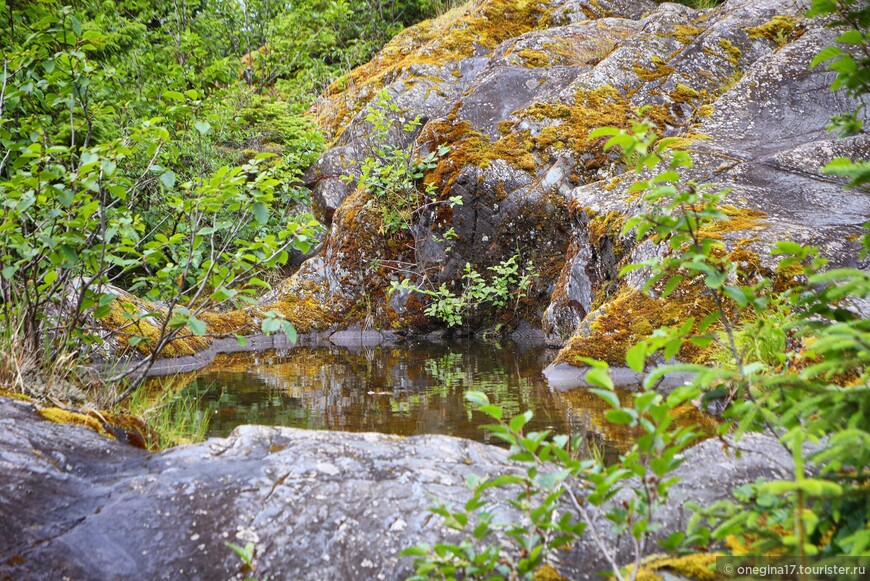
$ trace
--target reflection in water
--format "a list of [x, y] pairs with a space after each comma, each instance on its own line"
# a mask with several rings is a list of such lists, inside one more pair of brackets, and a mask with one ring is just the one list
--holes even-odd
[[491, 422], [485, 415], [475, 412], [463, 399], [467, 390], [485, 391], [492, 402], [503, 407], [506, 418], [529, 409], [535, 413], [528, 429], [585, 435], [611, 455], [631, 444], [632, 433], [613, 429], [602, 418], [607, 404], [583, 389], [563, 393], [550, 390], [541, 372], [555, 354], [544, 347], [497, 346], [470, 341], [453, 343], [370, 347], [353, 350], [336, 347], [298, 347], [284, 353], [272, 352], [226, 356], [196, 376], [184, 388], [199, 399], [199, 408], [210, 415], [209, 436], [225, 436], [239, 424], [260, 424], [347, 431], [373, 431], [403, 435], [437, 433], [496, 443], [480, 426]]

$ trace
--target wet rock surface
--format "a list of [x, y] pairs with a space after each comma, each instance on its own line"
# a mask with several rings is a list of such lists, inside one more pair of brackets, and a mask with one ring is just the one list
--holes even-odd
[[[457, 538], [425, 510], [435, 499], [458, 504], [469, 497], [463, 480], [470, 475], [494, 475], [510, 469], [504, 449], [446, 436], [391, 437], [379, 434], [355, 434], [244, 426], [229, 437], [152, 454], [108, 440], [86, 429], [39, 420], [30, 405], [0, 397], [0, 509], [5, 516], [0, 535], [0, 579], [214, 579], [241, 578], [240, 561], [223, 543], [257, 544], [257, 576], [262, 579], [402, 579], [411, 573], [411, 560], [398, 557], [398, 551], [415, 543]], [[725, 455], [716, 441], [705, 442], [688, 451], [686, 461], [678, 471], [684, 480], [673, 488], [671, 504], [662, 513], [665, 534], [682, 526], [687, 518], [685, 502], [707, 502], [724, 497], [732, 487], [762, 476], [782, 476], [792, 468], [778, 443], [766, 437], [749, 437], [742, 442], [743, 459]], [[597, 550], [583, 542], [569, 553], [559, 553], [556, 568], [570, 578], [589, 578], [605, 566]]]

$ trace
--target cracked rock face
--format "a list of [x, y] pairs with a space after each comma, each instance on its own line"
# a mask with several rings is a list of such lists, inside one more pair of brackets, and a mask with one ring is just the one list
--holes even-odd
[[[257, 578], [310, 580], [403, 579], [412, 573], [412, 561], [397, 554], [412, 544], [458, 538], [425, 509], [438, 500], [458, 505], [470, 497], [464, 482], [469, 475], [496, 475], [512, 469], [504, 449], [446, 436], [395, 437], [378, 434], [356, 434], [248, 426], [240, 427], [229, 437], [152, 454], [108, 440], [82, 427], [52, 424], [38, 418], [30, 405], [0, 397], [0, 506], [5, 521], [0, 533], [0, 579], [241, 579], [240, 561], [223, 543], [256, 543]], [[740, 461], [721, 452], [719, 441], [708, 441], [691, 449], [678, 473], [684, 480], [673, 488], [671, 504], [661, 512], [665, 536], [685, 525], [685, 502], [710, 502], [725, 497], [732, 487], [763, 477], [782, 477], [793, 468], [776, 440], [751, 436], [741, 443], [745, 451]], [[598, 551], [585, 539], [569, 553], [557, 552], [553, 565], [570, 579], [591, 578], [606, 566]], [[497, 491], [500, 518], [509, 517], [505, 491]], [[609, 527], [598, 521], [610, 543]]]
[[[416, 328], [432, 324], [422, 313], [421, 297], [385, 296], [391, 282], [407, 278], [422, 286], [455, 285], [468, 262], [480, 272], [516, 254], [534, 264], [537, 277], [523, 308], [506, 326], [525, 324], [541, 329], [551, 344], [561, 345], [588, 329], [592, 318], [626, 288], [639, 288], [646, 282], [643, 270], [620, 282], [616, 275], [622, 264], [659, 255], [661, 249], [620, 237], [617, 219], [602, 233], [589, 223], [613, 213], [623, 219], [645, 209], [627, 190], [632, 180], [618, 156], [586, 138], [590, 130], [603, 125], [628, 127], [642, 107], [661, 135], [684, 138], [696, 161], [690, 177], [733, 190], [725, 202], [764, 217], [744, 231], [730, 231], [723, 237], [729, 248], [739, 245], [766, 263], [771, 242], [784, 238], [819, 245], [834, 264], [856, 264], [855, 235], [870, 212], [867, 195], [842, 189], [843, 181], [824, 175], [820, 167], [835, 156], [867, 157], [870, 144], [865, 137], [837, 140], [826, 130], [831, 116], [855, 109], [858, 102], [828, 89], [833, 78], [820, 67], [810, 72], [809, 62], [837, 33], [802, 17], [807, 5], [791, 0], [728, 0], [715, 9], [699, 11], [674, 3], [485, 0], [467, 5], [403, 32], [369, 63], [329, 89], [313, 110], [335, 142], [308, 175], [318, 212], [332, 223], [322, 252], [284, 284], [280, 292], [287, 297], [310, 292], [333, 308], [334, 319], [356, 324], [364, 311], [375, 325]], [[410, 235], [385, 235], [370, 195], [340, 177], [355, 174], [369, 149], [366, 115], [383, 89], [402, 110], [405, 118], [421, 117], [420, 133], [390, 138], [425, 155], [443, 144], [451, 148], [426, 179], [438, 201], [457, 196], [463, 205], [416, 215]]]

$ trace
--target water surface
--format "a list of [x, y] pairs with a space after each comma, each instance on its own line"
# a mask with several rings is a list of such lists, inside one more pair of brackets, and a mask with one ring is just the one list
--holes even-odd
[[[198, 409], [209, 417], [208, 436], [225, 436], [240, 424], [258, 424], [356, 432], [371, 431], [400, 435], [445, 434], [493, 443], [499, 442], [480, 426], [491, 423], [491, 418], [473, 410], [463, 397], [467, 390], [481, 391], [503, 408], [506, 419], [528, 409], [534, 413], [528, 429], [580, 435], [610, 456], [627, 446], [634, 436], [630, 429], [609, 426], [602, 416], [608, 405], [583, 388], [562, 392], [550, 388], [541, 372], [551, 362], [556, 352], [541, 346], [522, 346], [512, 343], [497, 345], [461, 340], [447, 344], [425, 343], [351, 349], [334, 346], [298, 347], [282, 352], [247, 353], [225, 356], [195, 376], [181, 389], [198, 400]], [[627, 391], [619, 395], [628, 404]]]

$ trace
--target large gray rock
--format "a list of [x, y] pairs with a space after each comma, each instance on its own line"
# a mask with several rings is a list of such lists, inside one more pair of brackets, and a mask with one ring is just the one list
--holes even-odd
[[[692, 177], [734, 190], [728, 203], [765, 212], [768, 218], [751, 231], [727, 236], [763, 258], [772, 241], [784, 237], [820, 245], [836, 264], [854, 263], [854, 236], [870, 211], [866, 195], [842, 190], [842, 182], [819, 171], [825, 161], [839, 155], [865, 156], [870, 147], [866, 138], [837, 141], [826, 131], [830, 116], [855, 109], [858, 101], [830, 91], [831, 75], [820, 68], [809, 72], [809, 60], [837, 36], [820, 22], [801, 20], [808, 3], [789, 0], [729, 0], [714, 9], [696, 10], [676, 3], [554, 0], [544, 3], [474, 2], [401, 34], [372, 61], [324, 94], [314, 111], [336, 141], [308, 175], [320, 214], [332, 222], [322, 253], [283, 286], [281, 293], [291, 296], [313, 286], [343, 322], [430, 329], [434, 321], [421, 313], [427, 297], [405, 293], [391, 299], [386, 292], [392, 282], [406, 278], [423, 287], [460, 289], [463, 269], [470, 262], [480, 273], [515, 254], [533, 262], [538, 276], [522, 305], [512, 313], [476, 312], [470, 327], [532, 325], [541, 328], [552, 345], [563, 345], [625, 285], [615, 275], [624, 262], [656, 256], [662, 250], [617, 238], [618, 228], [589, 236], [591, 211], [601, 216], [614, 212], [625, 218], [643, 208], [626, 190], [632, 180], [616, 152], [603, 152], [600, 142], [586, 142], [587, 131], [602, 125], [628, 125], [642, 106], [663, 135], [693, 138], [696, 164]], [[414, 143], [398, 133], [390, 140], [426, 154], [442, 143], [452, 148], [429, 178], [439, 198], [460, 197], [462, 206], [417, 215], [409, 234], [384, 233], [370, 198], [340, 175], [354, 175], [366, 154], [371, 131], [365, 119], [379, 90], [385, 90], [408, 118], [419, 115], [424, 124]], [[637, 270], [627, 284], [642, 287], [646, 273]]]
[[[4, 516], [0, 534], [0, 579], [223, 579], [240, 577], [240, 562], [223, 543], [257, 544], [256, 573], [260, 579], [403, 579], [411, 573], [411, 560], [397, 556], [400, 550], [415, 543], [457, 538], [425, 510], [437, 500], [458, 504], [469, 497], [464, 481], [470, 475], [495, 475], [512, 469], [501, 448], [444, 436], [399, 437], [249, 426], [239, 428], [229, 437], [152, 454], [113, 442], [81, 427], [53, 424], [37, 418], [30, 405], [0, 397], [0, 510]], [[723, 454], [718, 441], [708, 441], [689, 450], [670, 504], [661, 514], [665, 534], [683, 526], [687, 517], [685, 502], [709, 502], [727, 496], [732, 487], [758, 478], [786, 475], [792, 467], [778, 444], [767, 437], [750, 437], [742, 442], [742, 460]], [[590, 578], [605, 566], [599, 553], [584, 541], [569, 553], [554, 554], [554, 565], [569, 578]], [[599, 519], [603, 531], [610, 529]]]

